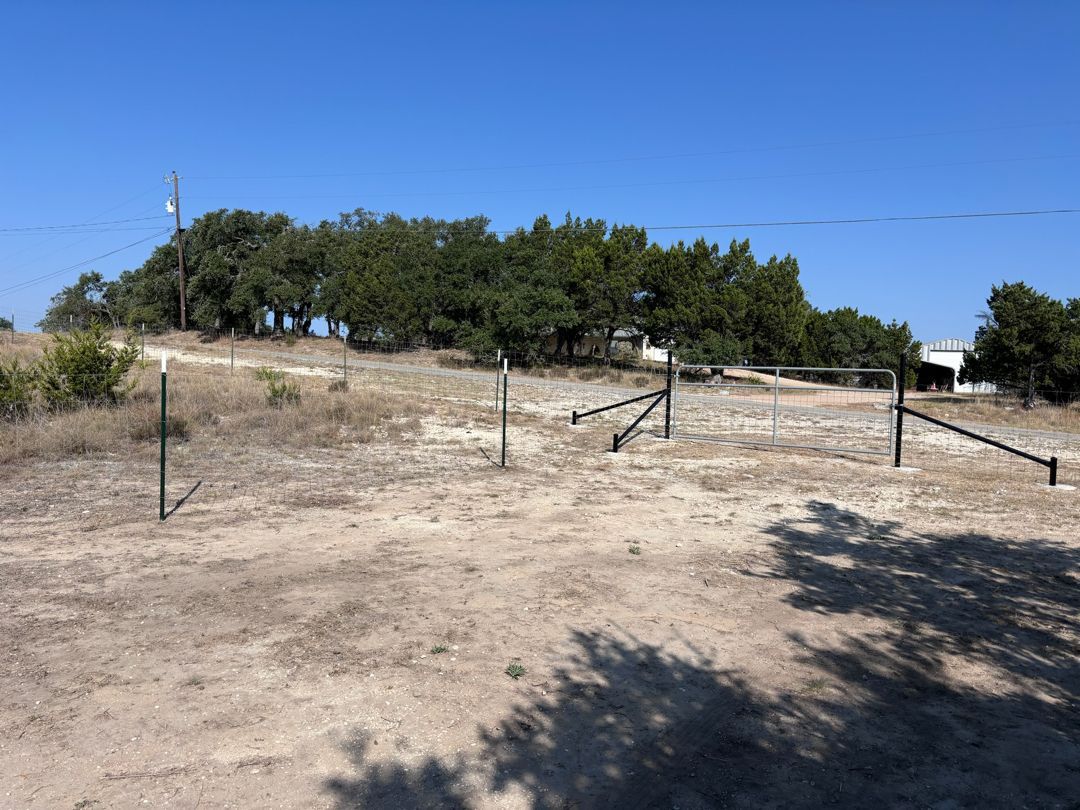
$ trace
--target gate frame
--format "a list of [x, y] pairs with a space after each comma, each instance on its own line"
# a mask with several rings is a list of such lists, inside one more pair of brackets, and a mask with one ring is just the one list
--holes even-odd
[[[811, 367], [745, 366], [714, 364], [679, 365], [674, 375], [674, 384], [672, 392], [671, 439], [678, 439], [678, 410], [681, 374], [684, 370], [697, 369], [721, 369], [721, 378], [725, 369], [736, 369], [749, 372], [769, 372], [773, 378], [772, 441], [760, 441], [693, 435], [684, 436], [687, 440], [708, 441], [722, 444], [814, 450], [825, 452], [865, 454], [869, 455], [892, 456], [894, 445], [894, 422], [892, 417], [897, 401], [897, 376], [892, 370], [880, 368], [833, 368]], [[781, 390], [821, 391], [883, 394], [888, 392], [890, 396], [887, 421], [888, 425], [888, 448], [884, 450], [871, 450], [863, 448], [837, 447], [809, 444], [795, 444], [779, 441], [779, 414], [781, 409], [780, 394]], [[781, 372], [823, 372], [838, 373], [851, 372], [863, 374], [888, 374], [892, 380], [891, 390], [886, 388], [846, 387], [821, 385], [782, 386], [780, 382]], [[684, 383], [688, 386], [722, 388], [749, 387], [749, 384], [716, 383]], [[753, 386], [760, 389], [766, 386]]]

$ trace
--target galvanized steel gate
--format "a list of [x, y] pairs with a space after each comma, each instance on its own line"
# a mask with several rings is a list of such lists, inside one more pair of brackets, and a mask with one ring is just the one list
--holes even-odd
[[[852, 369], [793, 367], [730, 367], [682, 365], [674, 376], [671, 437], [755, 446], [772, 446], [888, 456], [892, 453], [894, 433], [893, 415], [897, 389], [895, 373], [886, 369]], [[882, 383], [879, 388], [866, 385], [868, 379]], [[838, 384], [827, 384], [822, 380], [835, 380]]]

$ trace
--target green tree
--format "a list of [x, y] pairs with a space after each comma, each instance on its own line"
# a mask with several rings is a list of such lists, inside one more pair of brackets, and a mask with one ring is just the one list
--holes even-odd
[[115, 299], [117, 292], [115, 282], [106, 282], [101, 274], [95, 270], [81, 274], [75, 284], [65, 287], [51, 298], [45, 316], [37, 325], [42, 331], [56, 332], [74, 328], [84, 328], [92, 323], [100, 321], [115, 327], [120, 325]]
[[977, 329], [974, 350], [965, 354], [959, 377], [960, 382], [984, 382], [1007, 388], [1019, 388], [1025, 392], [1024, 407], [1034, 407], [1037, 389], [1042, 388], [1056, 389], [1061, 381], [1075, 373], [1080, 359], [1080, 348], [1075, 333], [1076, 305], [1072, 301], [1068, 310], [1063, 303], [1037, 291], [1023, 282], [992, 287], [985, 323]]

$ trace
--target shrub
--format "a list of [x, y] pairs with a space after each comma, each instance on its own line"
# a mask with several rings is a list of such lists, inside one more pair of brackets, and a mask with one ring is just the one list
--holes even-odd
[[331, 381], [328, 387], [328, 391], [332, 393], [344, 392], [348, 392], [349, 388], [347, 380], [342, 379]]
[[130, 333], [124, 347], [114, 346], [110, 341], [110, 334], [99, 324], [93, 324], [89, 329], [55, 334], [53, 344], [45, 349], [38, 368], [37, 385], [46, 402], [52, 407], [63, 408], [81, 404], [108, 404], [120, 401], [134, 387], [134, 380], [124, 384], [124, 378], [138, 359], [139, 351]]
[[298, 404], [301, 398], [299, 384], [285, 380], [284, 371], [263, 367], [256, 371], [256, 378], [267, 383], [267, 401], [272, 407], [281, 408], [288, 404]]
[[0, 419], [14, 420], [26, 415], [31, 411], [36, 383], [37, 369], [33, 366], [23, 366], [17, 356], [9, 359], [0, 358]]

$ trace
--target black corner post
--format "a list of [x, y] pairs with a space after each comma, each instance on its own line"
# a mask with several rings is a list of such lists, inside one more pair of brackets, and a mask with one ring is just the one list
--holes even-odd
[[897, 383], [898, 387], [897, 402], [895, 406], [896, 413], [895, 454], [894, 467], [899, 468], [901, 464], [903, 425], [907, 364], [906, 350], [900, 357], [899, 374]]
[[612, 452], [617, 454], [619, 447], [619, 434], [614, 432], [613, 437]]
[[1050, 460], [1049, 471], [1050, 469], [1049, 480], [1049, 486], [1053, 487], [1057, 487], [1058, 458], [1054, 455]]
[[575, 410], [572, 413], [571, 425], [576, 425], [577, 423], [577, 411]]
[[671, 439], [671, 415], [672, 405], [671, 401], [672, 391], [672, 375], [673, 361], [670, 347], [667, 352], [667, 368], [665, 418], [664, 439]]

